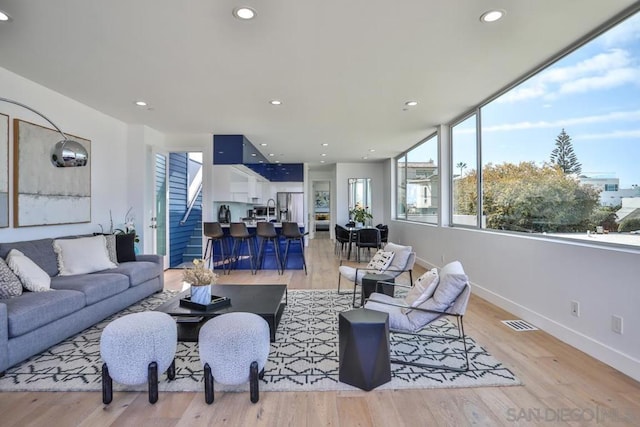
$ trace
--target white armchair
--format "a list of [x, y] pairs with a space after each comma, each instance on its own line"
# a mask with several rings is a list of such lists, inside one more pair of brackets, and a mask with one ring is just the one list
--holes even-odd
[[405, 272], [409, 272], [409, 285], [413, 284], [412, 272], [416, 259], [416, 255], [411, 246], [405, 246], [396, 244], [389, 242], [381, 251], [388, 253], [392, 253], [391, 261], [387, 264], [378, 263], [380, 251], [379, 250], [366, 267], [353, 267], [341, 264], [339, 267], [338, 288], [338, 293], [340, 293], [341, 279], [343, 277], [354, 284], [353, 291], [355, 301], [356, 288], [362, 284], [362, 277], [368, 273], [384, 273], [395, 278]]
[[[471, 292], [469, 282], [460, 262], [455, 261], [442, 268], [439, 275], [436, 269], [430, 270], [417, 279], [415, 285], [410, 290], [406, 298], [394, 298], [381, 293], [373, 293], [365, 303], [365, 308], [389, 313], [389, 325], [391, 333], [411, 335], [421, 340], [442, 342], [447, 341], [458, 342], [461, 346], [461, 350], [451, 350], [452, 346], [447, 346], [449, 353], [445, 356], [434, 358], [440, 361], [449, 358], [464, 360], [460, 366], [453, 366], [445, 364], [434, 364], [421, 362], [426, 355], [415, 354], [412, 358], [401, 360], [391, 358], [391, 363], [396, 363], [422, 367], [459, 371], [463, 372], [469, 369], [468, 351], [463, 324], [463, 319]], [[436, 320], [446, 316], [456, 318], [456, 333], [438, 335], [421, 333], [421, 330]], [[401, 286], [393, 283], [379, 282], [390, 285]]]

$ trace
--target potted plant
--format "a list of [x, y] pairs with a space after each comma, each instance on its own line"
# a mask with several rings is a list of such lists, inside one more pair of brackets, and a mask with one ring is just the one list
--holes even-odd
[[368, 207], [363, 208], [360, 204], [356, 204], [354, 208], [349, 211], [350, 215], [354, 222], [364, 225], [367, 220], [373, 218], [372, 214], [368, 212]]
[[209, 269], [205, 267], [205, 261], [201, 259], [194, 259], [193, 262], [194, 268], [185, 269], [183, 273], [183, 281], [190, 285], [191, 301], [192, 302], [203, 305], [207, 305], [211, 303], [211, 285], [217, 283], [218, 275]]

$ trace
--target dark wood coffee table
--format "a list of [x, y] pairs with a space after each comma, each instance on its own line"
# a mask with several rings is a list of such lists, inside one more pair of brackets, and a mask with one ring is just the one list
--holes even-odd
[[231, 304], [222, 308], [209, 311], [204, 311], [181, 307], [179, 303], [181, 298], [189, 295], [189, 290], [185, 291], [158, 307], [156, 311], [164, 312], [176, 318], [178, 330], [178, 341], [184, 341], [197, 342], [200, 327], [210, 319], [221, 314], [236, 312], [249, 312], [259, 315], [265, 319], [269, 325], [271, 342], [275, 342], [275, 333], [287, 300], [283, 301], [287, 289], [287, 285], [274, 284], [272, 285], [212, 285], [212, 295], [230, 297]]

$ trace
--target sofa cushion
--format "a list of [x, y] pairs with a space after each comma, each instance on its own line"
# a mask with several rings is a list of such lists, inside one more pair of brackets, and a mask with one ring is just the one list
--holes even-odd
[[124, 291], [129, 288], [129, 281], [128, 277], [122, 274], [106, 273], [107, 272], [88, 275], [59, 276], [52, 278], [51, 288], [59, 290], [63, 289], [79, 291], [83, 293], [85, 297], [86, 305], [90, 305], [117, 294]]
[[7, 256], [11, 249], [17, 249], [33, 261], [50, 276], [56, 276], [58, 273], [57, 257], [53, 248], [53, 239], [49, 238], [44, 239], [20, 242], [4, 243], [0, 243], [0, 257], [6, 259]]
[[85, 296], [80, 292], [68, 290], [56, 290], [48, 292], [25, 292], [19, 297], [2, 301], [7, 306], [8, 326], [9, 337], [19, 336], [48, 324], [81, 309], [85, 306]]
[[109, 258], [105, 237], [101, 235], [96, 236], [73, 239], [56, 239], [53, 243], [54, 250], [58, 257], [59, 276], [74, 275], [90, 273], [107, 269], [115, 268], [116, 266]]
[[13, 297], [18, 296], [22, 294], [22, 284], [19, 279], [11, 269], [1, 257], [0, 259], [0, 299], [4, 299]]
[[9, 253], [6, 260], [7, 264], [20, 280], [24, 288], [33, 292], [42, 292], [50, 290], [50, 285], [51, 277], [34, 262], [17, 249], [12, 249]]
[[108, 270], [109, 273], [118, 273], [126, 275], [129, 279], [130, 286], [136, 286], [160, 275], [163, 274], [162, 266], [153, 262], [143, 261], [136, 261], [132, 262], [124, 262], [119, 264], [117, 268]]

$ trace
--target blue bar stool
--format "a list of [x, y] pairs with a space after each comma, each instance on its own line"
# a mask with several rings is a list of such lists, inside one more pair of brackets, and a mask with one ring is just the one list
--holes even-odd
[[255, 274], [255, 269], [254, 262], [255, 258], [254, 251], [254, 241], [255, 235], [250, 234], [245, 223], [243, 222], [232, 222], [230, 225], [230, 235], [233, 239], [232, 254], [232, 258], [236, 269], [239, 261], [239, 255], [242, 253], [241, 248], [243, 243], [247, 242], [248, 251], [252, 274]]
[[218, 256], [219, 261], [218, 265], [221, 265], [223, 270], [223, 274], [226, 274], [228, 258], [226, 254], [229, 252], [227, 247], [224, 232], [219, 222], [203, 222], [203, 234], [207, 237], [207, 241], [204, 254], [204, 258], [208, 263], [209, 268], [213, 270], [216, 266], [216, 256], [214, 248], [216, 243], [219, 243], [220, 253]]
[[282, 274], [281, 270], [282, 266], [280, 254], [279, 242], [279, 238], [273, 223], [269, 222], [258, 222], [257, 225], [256, 235], [259, 239], [259, 247], [256, 270], [263, 268], [264, 258], [264, 251], [266, 243], [269, 241], [273, 243], [276, 260], [276, 265], [278, 270], [278, 274]]
[[283, 263], [283, 272], [287, 265], [288, 254], [290, 245], [292, 241], [300, 243], [302, 260], [305, 273], [306, 276], [307, 270], [305, 258], [304, 253], [304, 236], [309, 233], [301, 233], [298, 226], [297, 222], [282, 222], [282, 236], [286, 239], [286, 244], [285, 255]]

